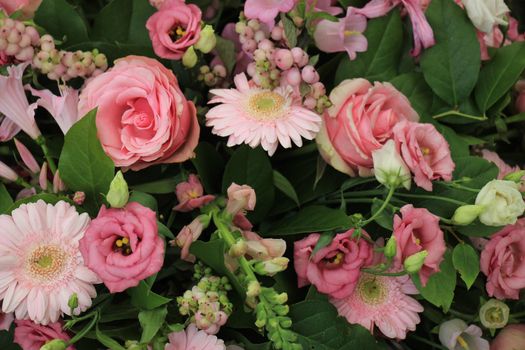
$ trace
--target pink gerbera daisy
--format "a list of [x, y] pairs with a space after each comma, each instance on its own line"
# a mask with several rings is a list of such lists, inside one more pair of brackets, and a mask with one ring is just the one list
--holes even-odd
[[203, 331], [198, 330], [195, 324], [190, 324], [186, 329], [179, 332], [174, 332], [168, 335], [169, 343], [165, 345], [165, 350], [225, 350], [226, 348], [223, 341], [212, 335], [210, 335]]
[[245, 143], [254, 148], [260, 145], [271, 155], [274, 153], [279, 143], [286, 148], [290, 148], [292, 141], [298, 146], [302, 146], [302, 138], [313, 140], [320, 129], [322, 120], [319, 115], [303, 107], [298, 99], [293, 97], [292, 87], [279, 87], [273, 90], [263, 89], [250, 85], [244, 73], [235, 76], [236, 89], [212, 89], [211, 92], [214, 96], [209, 103], [221, 103], [213, 108], [206, 114], [206, 125], [213, 127], [212, 132], [220, 136], [228, 137], [228, 147]]
[[408, 276], [398, 277], [394, 277], [380, 276], [362, 273], [354, 293], [347, 298], [330, 300], [337, 309], [339, 314], [347, 319], [350, 324], [359, 324], [373, 332], [374, 326], [377, 326], [384, 335], [391, 338], [404, 339], [408, 330], [414, 331], [420, 320], [418, 313], [423, 311], [423, 306], [418, 302], [406, 294], [418, 294], [417, 290]]
[[93, 283], [99, 283], [97, 275], [85, 266], [79, 248], [79, 241], [83, 236], [90, 219], [87, 214], [79, 214], [74, 207], [63, 201], [53, 205], [40, 200], [35, 203], [23, 204], [9, 215], [0, 215], [1, 234], [0, 239], [0, 300], [2, 300], [2, 311], [6, 313], [14, 312], [17, 319], [24, 319], [28, 318], [37, 323], [46, 325], [57, 321], [62, 314], [71, 315], [72, 311], [68, 304], [69, 299], [76, 294], [79, 306], [72, 312], [77, 315], [89, 308], [96, 293]]

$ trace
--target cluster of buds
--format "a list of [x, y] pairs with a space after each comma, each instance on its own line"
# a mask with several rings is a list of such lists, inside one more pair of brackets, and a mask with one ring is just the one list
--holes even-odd
[[326, 91], [318, 73], [314, 66], [316, 59], [311, 57], [300, 47], [294, 47], [290, 49], [284, 33], [283, 25], [281, 21], [270, 31], [256, 19], [247, 20], [242, 17], [236, 24], [235, 30], [239, 35], [239, 40], [242, 45], [242, 50], [253, 58], [253, 62], [248, 65], [247, 72], [255, 84], [265, 89], [273, 89], [280, 86], [291, 86], [296, 94], [302, 98], [303, 103], [306, 108], [322, 113], [331, 103], [326, 95]]
[[[190, 322], [194, 323], [200, 329], [209, 334], [216, 334], [225, 323], [232, 312], [233, 306], [227, 297], [227, 292], [232, 289], [226, 277], [219, 277], [210, 275], [211, 271], [206, 270], [203, 277], [201, 277], [199, 281], [191, 290], [187, 290], [182, 296], [177, 298], [177, 302], [181, 315], [190, 316]], [[202, 270], [202, 267], [196, 264], [196, 271], [198, 267]], [[202, 276], [202, 271], [197, 272], [195, 273]]]
[[106, 55], [99, 53], [97, 49], [91, 51], [80, 51], [70, 52], [56, 49], [53, 37], [47, 34], [41, 37], [39, 41], [40, 49], [38, 53], [34, 56], [32, 61], [33, 67], [41, 71], [42, 74], [46, 74], [49, 79], [67, 81], [71, 79], [79, 77], [85, 79], [98, 75], [105, 71], [108, 67]]
[[204, 65], [199, 68], [199, 72], [198, 79], [199, 81], [203, 81], [207, 86], [212, 87], [220, 85], [224, 82], [227, 75], [227, 70], [225, 66], [221, 64], [216, 64], [211, 69], [208, 65]]
[[[11, 57], [18, 61], [27, 61], [33, 58], [35, 51], [35, 47], [38, 47], [40, 35], [35, 28], [31, 26], [26, 26], [23, 22], [14, 20], [10, 18], [0, 19], [0, 52], [3, 52], [6, 58]], [[4, 64], [8, 62], [0, 62], [0, 64]]]
[[213, 27], [210, 25], [206, 25], [201, 29], [199, 40], [193, 45], [188, 48], [184, 54], [182, 58], [182, 62], [185, 67], [189, 68], [193, 68], [197, 63], [199, 58], [198, 57], [196, 51], [200, 51], [204, 54], [210, 53], [215, 47], [217, 42]]

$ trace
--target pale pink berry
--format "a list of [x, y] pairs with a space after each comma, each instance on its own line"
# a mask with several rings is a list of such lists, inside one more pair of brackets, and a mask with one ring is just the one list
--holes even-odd
[[312, 110], [316, 107], [317, 104], [317, 100], [315, 98], [308, 96], [310, 97], [306, 97], [303, 103], [304, 106], [309, 109]]
[[294, 63], [294, 60], [291, 51], [286, 49], [278, 49], [274, 54], [274, 59], [277, 66], [278, 67], [282, 70], [287, 70], [291, 68]]
[[289, 84], [293, 86], [298, 86], [301, 82], [301, 73], [300, 73], [298, 68], [294, 67], [286, 71], [286, 79], [288, 83]]
[[244, 52], [250, 53], [254, 52], [257, 47], [257, 42], [256, 44], [255, 40], [249, 39], [251, 40], [247, 40], [242, 46]]
[[266, 39], [266, 35], [262, 30], [259, 30], [254, 34], [254, 38], [256, 42], [259, 42], [265, 39]]
[[302, 67], [308, 64], [308, 59], [309, 59], [308, 55], [305, 51], [298, 47], [291, 48], [291, 52], [293, 56], [294, 62], [300, 67]]
[[268, 51], [274, 48], [274, 44], [269, 40], [267, 39], [265, 39], [260, 42], [258, 47], [263, 50]]
[[276, 26], [272, 29], [271, 34], [271, 38], [276, 41], [279, 41], [283, 39], [283, 32], [284, 32], [282, 28], [278, 26]]
[[317, 83], [312, 84], [312, 93], [313, 97], [317, 99], [324, 95], [326, 95], [326, 89], [323, 83], [319, 82], [315, 82]]
[[312, 65], [306, 65], [302, 70], [301, 74], [302, 78], [306, 83], [311, 84], [318, 82], [320, 78], [318, 73]]

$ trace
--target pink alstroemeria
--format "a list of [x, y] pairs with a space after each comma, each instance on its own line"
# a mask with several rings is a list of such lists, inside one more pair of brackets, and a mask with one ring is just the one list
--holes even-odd
[[5, 142], [10, 140], [19, 133], [21, 129], [18, 126], [18, 125], [13, 122], [9, 119], [4, 116], [0, 116], [0, 142]]
[[29, 104], [22, 82], [23, 72], [29, 63], [25, 63], [15, 66], [7, 67], [9, 75], [5, 76], [0, 75], [0, 112], [17, 125], [33, 139], [37, 139], [41, 134], [35, 121], [34, 115], [37, 104]]
[[15, 145], [21, 158], [23, 162], [26, 166], [33, 174], [37, 174], [39, 172], [40, 168], [39, 164], [37, 162], [31, 153], [27, 148], [26, 146], [16, 139], [15, 140]]
[[247, 0], [244, 7], [244, 13], [247, 18], [252, 19], [257, 19], [266, 24], [267, 24], [270, 29], [274, 27], [275, 23], [274, 21], [276, 16], [281, 12], [287, 12], [291, 10], [296, 4], [296, 0]]
[[325, 20], [321, 20], [317, 25], [314, 35], [316, 45], [320, 50], [328, 53], [346, 51], [351, 60], [356, 59], [356, 52], [366, 52], [368, 45], [366, 37], [362, 34], [365, 30], [367, 26], [367, 21], [365, 16], [356, 13], [355, 8], [348, 8], [346, 17], [336, 22]]
[[0, 161], [0, 177], [12, 182], [16, 181], [18, 179], [18, 175], [7, 165], [4, 163]]
[[60, 96], [56, 96], [50, 90], [37, 90], [28, 85], [25, 87], [29, 89], [34, 96], [39, 97], [37, 104], [47, 110], [55, 120], [64, 134], [82, 117], [78, 112], [79, 95], [78, 90], [67, 86], [60, 86]]

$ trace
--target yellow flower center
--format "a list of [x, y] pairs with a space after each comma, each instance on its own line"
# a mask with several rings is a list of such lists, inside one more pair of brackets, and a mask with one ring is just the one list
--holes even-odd
[[177, 27], [175, 31], [176, 35], [181, 36], [185, 35], [186, 33], [180, 26], [178, 27]]
[[191, 199], [194, 199], [199, 198], [199, 193], [195, 190], [191, 190], [187, 192], [187, 196]]
[[345, 30], [344, 32], [344, 36], [347, 37], [354, 35], [357, 35], [362, 34], [360, 32], [356, 31]]
[[277, 93], [270, 91], [264, 91], [252, 95], [248, 101], [250, 115], [255, 119], [261, 121], [270, 120], [274, 120], [279, 118], [283, 115], [282, 111], [286, 101], [284, 97]]
[[457, 340], [459, 344], [463, 349], [468, 350], [470, 349], [467, 342], [466, 342], [464, 338], [461, 337], [463, 336], [458, 336]]
[[54, 280], [63, 272], [67, 265], [68, 259], [68, 254], [60, 247], [53, 245], [39, 246], [31, 252], [26, 262], [26, 269], [32, 277], [45, 282]]
[[113, 250], [117, 252], [121, 252], [122, 254], [126, 256], [131, 254], [132, 252], [129, 239], [130, 238], [124, 237], [121, 238], [116, 240], [114, 244]]
[[383, 282], [381, 277], [372, 275], [365, 275], [363, 274], [358, 283], [356, 290], [359, 295], [366, 303], [371, 305], [375, 305], [383, 303], [387, 296], [387, 288]]
[[421, 150], [424, 156], [426, 156], [430, 154], [430, 149], [427, 147], [422, 147]]
[[343, 261], [344, 255], [344, 254], [340, 252], [338, 253], [337, 253], [333, 259], [332, 263], [335, 264], [339, 265]]

